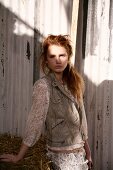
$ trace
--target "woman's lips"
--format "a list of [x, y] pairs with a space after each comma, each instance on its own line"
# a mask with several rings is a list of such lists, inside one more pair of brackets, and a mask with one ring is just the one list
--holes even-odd
[[62, 68], [62, 66], [61, 65], [57, 65], [57, 66], [54, 67], [56, 68]]

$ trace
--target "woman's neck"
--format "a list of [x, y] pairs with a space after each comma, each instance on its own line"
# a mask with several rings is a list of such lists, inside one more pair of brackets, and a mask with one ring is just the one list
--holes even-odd
[[54, 73], [54, 74], [56, 78], [59, 82], [63, 83], [63, 73]]

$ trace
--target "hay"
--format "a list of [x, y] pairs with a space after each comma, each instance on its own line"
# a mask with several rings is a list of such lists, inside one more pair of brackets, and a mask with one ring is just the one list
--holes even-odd
[[[50, 163], [46, 156], [45, 142], [43, 138], [41, 137], [39, 141], [31, 148], [30, 147], [24, 159], [15, 164], [11, 163], [6, 163], [0, 162], [0, 170], [50, 170]], [[11, 136], [7, 134], [3, 134], [5, 135], [0, 135], [0, 154], [7, 153], [12, 153], [17, 154], [21, 145], [22, 139], [20, 137], [12, 136]]]

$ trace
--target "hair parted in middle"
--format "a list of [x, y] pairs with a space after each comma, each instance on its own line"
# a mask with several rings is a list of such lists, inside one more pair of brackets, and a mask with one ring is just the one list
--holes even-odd
[[68, 88], [76, 99], [77, 99], [80, 105], [81, 101], [81, 100], [83, 96], [84, 88], [84, 82], [81, 76], [73, 65], [71, 64], [70, 59], [72, 55], [72, 47], [70, 37], [69, 35], [49, 35], [44, 41], [42, 45], [42, 49], [41, 62], [42, 69], [45, 74], [48, 74], [46, 73], [47, 67], [47, 63], [46, 65], [48, 49], [50, 45], [57, 45], [65, 48], [68, 55], [68, 62], [67, 66], [64, 71], [63, 74], [63, 79], [66, 83]]

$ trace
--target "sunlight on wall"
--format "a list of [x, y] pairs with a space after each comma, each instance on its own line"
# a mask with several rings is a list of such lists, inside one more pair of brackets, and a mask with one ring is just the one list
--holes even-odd
[[34, 29], [34, 1], [30, 0], [29, 1], [23, 0], [11, 0], [13, 1], [9, 0], [5, 1], [4, 0], [0, 0], [0, 1], [4, 6], [5, 7], [13, 13], [15, 17], [14, 20], [15, 24], [14, 22], [14, 34], [18, 35], [22, 35], [27, 34], [25, 35], [33, 36], [34, 32], [33, 27]]
[[14, 33], [18, 35], [22, 35], [26, 34], [30, 36], [34, 35], [33, 34], [33, 29], [35, 26], [40, 33], [40, 34], [46, 36], [49, 34], [70, 34], [71, 29], [71, 25], [72, 7], [72, 2], [74, 1], [63, 0], [65, 1], [59, 0], [55, 1], [51, 0], [45, 1], [47, 0], [35, 0], [37, 1], [32, 0], [26, 1], [28, 0], [11, 0], [3, 1], [5, 0], [0, 0], [1, 3], [12, 12], [15, 16]]
[[102, 4], [101, 1], [96, 1], [96, 3], [94, 7], [93, 4], [92, 2], [89, 2], [89, 6], [88, 17], [87, 21], [88, 21], [87, 31], [86, 46], [86, 52], [84, 64], [84, 71], [86, 75], [95, 85], [99, 85], [102, 81], [107, 80], [113, 80], [113, 35], [113, 27], [112, 20], [110, 20], [110, 16], [112, 19], [112, 15], [110, 12], [110, 1], [107, 2], [105, 1], [104, 0]]
[[70, 34], [70, 29], [72, 6], [72, 1], [66, 1], [59, 0], [55, 1], [51, 0], [41, 0], [40, 3], [40, 9], [38, 9], [39, 13], [38, 12], [37, 23], [37, 29], [41, 31], [39, 32], [45, 36], [47, 36], [49, 34]]
[[112, 75], [113, 71], [113, 58], [109, 64], [108, 60], [99, 58], [99, 56], [93, 55], [88, 55], [85, 60], [84, 71], [85, 74], [88, 78], [90, 80], [96, 85], [98, 86], [102, 81], [107, 80], [113, 80], [113, 73]]

